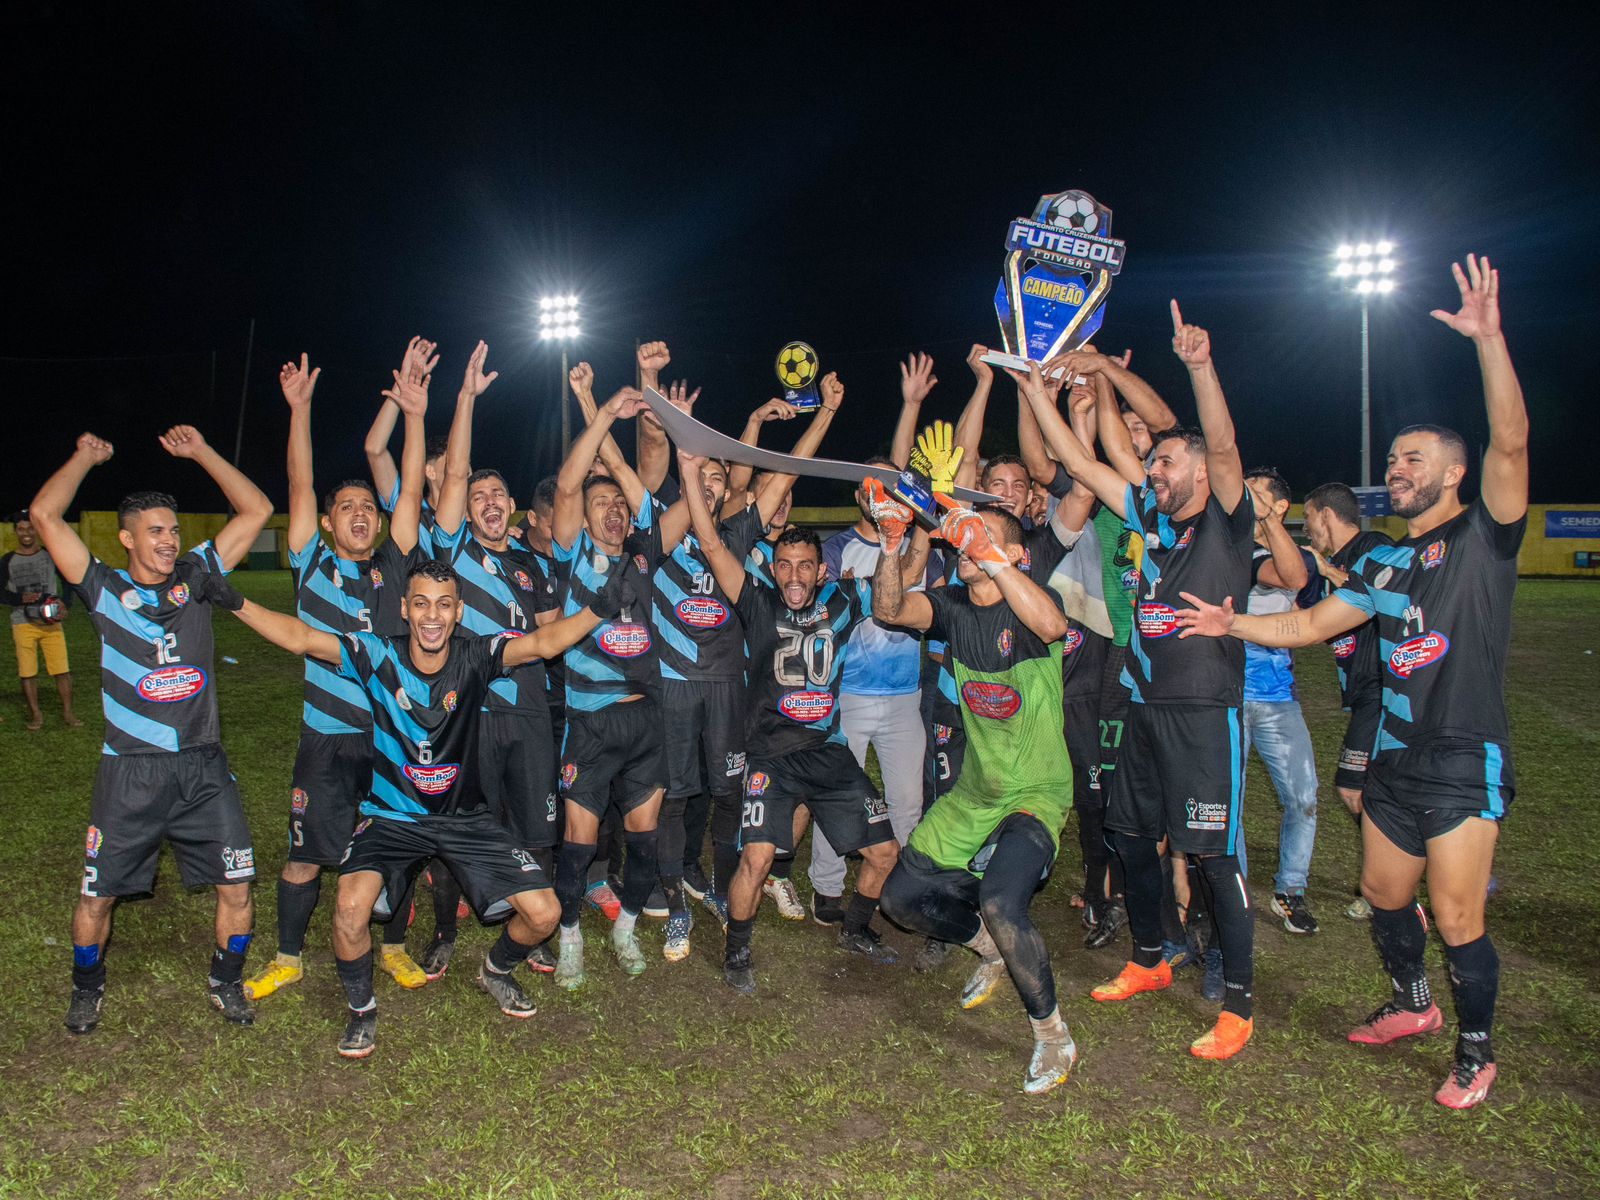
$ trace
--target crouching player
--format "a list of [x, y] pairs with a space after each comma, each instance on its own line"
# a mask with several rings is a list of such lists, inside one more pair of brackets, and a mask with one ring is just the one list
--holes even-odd
[[[1069, 626], [1055, 596], [1016, 568], [1024, 553], [1022, 527], [1012, 514], [996, 507], [979, 513], [950, 506], [941, 525], [942, 536], [961, 553], [957, 567], [963, 587], [906, 593], [892, 564], [874, 574], [873, 615], [883, 623], [920, 630], [947, 642], [966, 733], [966, 752], [954, 787], [936, 801], [913, 833], [881, 895], [885, 916], [912, 932], [974, 949], [981, 960], [960, 996], [962, 1008], [972, 1009], [989, 999], [1002, 975], [1009, 971], [1033, 1026], [1034, 1046], [1023, 1088], [1038, 1095], [1066, 1082], [1077, 1050], [1060, 1014], [1046, 941], [1028, 916], [1032, 899], [1050, 878], [1072, 795], [1071, 771], [1062, 728], [1061, 641]], [[885, 506], [880, 527], [888, 540], [911, 514]]]
[[477, 981], [508, 1017], [531, 1018], [535, 1010], [512, 973], [556, 927], [560, 910], [534, 855], [519, 846], [486, 808], [478, 776], [476, 748], [480, 714], [491, 681], [536, 658], [556, 656], [592, 631], [604, 615], [615, 616], [623, 598], [633, 603], [628, 572], [616, 572], [587, 608], [520, 637], [508, 634], [452, 641], [461, 608], [457, 573], [445, 564], [423, 560], [410, 568], [402, 610], [410, 631], [405, 639], [358, 633], [338, 636], [247, 601], [217, 576], [211, 587], [214, 602], [237, 613], [245, 624], [281, 648], [327, 662], [365, 689], [373, 711], [373, 771], [363, 815], [342, 858], [334, 931], [338, 970], [351, 1010], [339, 1048], [343, 1057], [365, 1058], [375, 1047], [376, 1016], [369, 923], [374, 913], [384, 919], [430, 858], [440, 858], [485, 922], [511, 917], [481, 966]]

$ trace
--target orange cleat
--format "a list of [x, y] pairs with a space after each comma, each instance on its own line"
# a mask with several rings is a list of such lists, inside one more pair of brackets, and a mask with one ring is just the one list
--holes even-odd
[[1151, 968], [1142, 967], [1133, 962], [1127, 962], [1120, 974], [1112, 980], [1091, 990], [1091, 998], [1099, 1002], [1123, 1001], [1143, 992], [1161, 990], [1170, 987], [1172, 980], [1171, 966], [1164, 960]]
[[1230, 1012], [1222, 1011], [1212, 1030], [1203, 1035], [1191, 1045], [1191, 1054], [1198, 1058], [1219, 1060], [1230, 1058], [1243, 1049], [1253, 1033], [1253, 1020], [1241, 1018]]

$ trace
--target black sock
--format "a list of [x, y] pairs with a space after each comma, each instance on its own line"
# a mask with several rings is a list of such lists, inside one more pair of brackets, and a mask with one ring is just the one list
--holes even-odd
[[732, 960], [740, 951], [749, 949], [753, 935], [754, 917], [746, 919], [730, 918], [726, 934], [725, 957]]
[[1457, 1055], [1472, 1057], [1484, 1062], [1495, 1062], [1490, 1038], [1499, 981], [1499, 957], [1490, 939], [1486, 933], [1474, 941], [1458, 946], [1445, 946], [1458, 1023]]
[[686, 798], [683, 817], [685, 840], [681, 862], [686, 872], [691, 865], [699, 866], [710, 812], [711, 800], [708, 794], [701, 792]]
[[580, 917], [588, 870], [596, 855], [597, 847], [595, 843], [582, 843], [569, 840], [562, 845], [556, 865], [555, 891], [561, 906], [561, 925], [571, 928], [578, 925]]
[[1222, 954], [1225, 991], [1223, 1010], [1244, 1019], [1253, 1018], [1253, 910], [1236, 855], [1215, 855], [1200, 860], [1201, 873], [1210, 885], [1212, 913]]
[[377, 1008], [372, 986], [373, 969], [371, 950], [354, 959], [336, 959], [337, 969], [350, 1009], [355, 1012], [367, 1012]]
[[776, 854], [769, 870], [769, 877], [778, 880], [790, 879], [795, 859], [793, 853]]
[[1168, 856], [1160, 856], [1161, 890], [1160, 920], [1163, 940], [1182, 945], [1186, 936], [1186, 926], [1177, 903], [1172, 866], [1172, 859]]
[[490, 969], [500, 974], [509, 974], [528, 958], [535, 946], [522, 944], [511, 936], [508, 927], [502, 929], [499, 937], [488, 953], [487, 962]]
[[623, 871], [623, 885], [620, 899], [624, 910], [636, 915], [640, 913], [648, 902], [651, 892], [659, 880], [657, 830], [623, 832], [628, 856]]
[[844, 918], [844, 932], [852, 934], [861, 933], [867, 929], [878, 906], [879, 898], [866, 896], [856, 890], [851, 896]]
[[1162, 960], [1161, 913], [1162, 878], [1165, 864], [1158, 852], [1156, 840], [1115, 831], [1113, 835], [1116, 852], [1122, 862], [1126, 886], [1125, 901], [1132, 944], [1131, 959], [1136, 965], [1147, 969], [1156, 967]]
[[225, 946], [214, 947], [210, 964], [209, 981], [212, 986], [240, 982], [247, 951], [252, 935], [248, 934], [230, 935]]
[[278, 953], [296, 957], [302, 954], [307, 929], [320, 897], [321, 879], [320, 873], [310, 881], [302, 884], [291, 883], [281, 877], [277, 882], [277, 923]]
[[738, 845], [741, 811], [739, 798], [731, 795], [713, 796], [712, 828], [713, 850], [713, 874], [711, 882], [713, 893], [726, 899], [732, 879], [738, 868], [740, 853]]
[[105, 960], [100, 945], [74, 946], [73, 985], [75, 989], [88, 990], [103, 990], [106, 980]]
[[443, 864], [436, 860], [432, 869], [435, 929], [434, 940], [454, 940], [457, 933], [457, 909], [462, 889]]
[[386, 945], [404, 945], [409, 927], [415, 886], [415, 881], [411, 880], [407, 885], [399, 901], [392, 906], [392, 914], [383, 926], [382, 942]]
[[1371, 919], [1371, 933], [1385, 970], [1390, 974], [1393, 987], [1393, 1003], [1405, 1011], [1422, 1012], [1430, 1008], [1433, 1002], [1424, 962], [1427, 934], [1415, 904], [1399, 909], [1390, 910], [1374, 907]]
[[669, 916], [683, 914], [688, 911], [683, 880], [681, 876], [670, 877], [663, 874], [660, 880], [661, 889], [666, 901]]

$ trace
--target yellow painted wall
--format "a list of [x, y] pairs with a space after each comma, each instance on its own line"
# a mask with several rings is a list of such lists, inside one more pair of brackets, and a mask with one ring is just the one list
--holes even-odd
[[[1530, 504], [1527, 530], [1519, 556], [1518, 567], [1519, 575], [1537, 575], [1583, 577], [1600, 577], [1600, 568], [1580, 569], [1574, 567], [1574, 552], [1582, 550], [1600, 553], [1600, 538], [1590, 539], [1566, 538], [1546, 539], [1545, 534], [1545, 514], [1547, 509], [1567, 511], [1600, 512], [1600, 504]], [[1391, 516], [1374, 521], [1374, 527], [1397, 539], [1405, 537], [1405, 521], [1400, 518]], [[1303, 507], [1297, 504], [1290, 509], [1289, 520], [1297, 524], [1303, 520]]]

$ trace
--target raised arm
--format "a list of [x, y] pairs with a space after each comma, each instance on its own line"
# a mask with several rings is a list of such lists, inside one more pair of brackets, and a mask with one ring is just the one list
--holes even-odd
[[[793, 420], [799, 411], [783, 400], [774, 398], [768, 401], [750, 414], [740, 439], [743, 444], [753, 447], [758, 446], [761, 427], [770, 420]], [[733, 463], [729, 467], [728, 482], [729, 498], [723, 515], [730, 515], [744, 506], [754, 468], [748, 464]]]
[[[435, 518], [439, 529], [449, 535], [459, 531], [465, 518], [468, 482], [471, 475], [472, 439], [476, 400], [497, 377], [497, 372], [485, 372], [487, 345], [480, 340], [469, 357], [448, 437], [443, 479]], [[431, 373], [438, 360], [436, 356], [432, 361], [420, 364], [413, 361], [410, 372], [412, 380], [421, 388], [425, 399], [431, 380]]]
[[169, 428], [159, 439], [163, 448], [174, 457], [191, 460], [201, 466], [222, 491], [227, 502], [235, 514], [213, 540], [218, 555], [224, 567], [231, 570], [247, 554], [272, 514], [272, 505], [268, 497], [237, 468], [214, 450], [193, 426], [180, 425]]
[[288, 536], [291, 549], [297, 552], [317, 536], [318, 506], [314, 483], [311, 429], [311, 398], [320, 370], [310, 368], [307, 355], [302, 353], [299, 363], [285, 362], [280, 370], [280, 386], [291, 411], [287, 463], [287, 475], [289, 491], [289, 515]]
[[1499, 278], [1488, 259], [1468, 254], [1466, 274], [1458, 263], [1451, 268], [1461, 296], [1461, 309], [1454, 315], [1438, 309], [1430, 314], [1474, 342], [1482, 375], [1491, 441], [1483, 459], [1482, 499], [1490, 514], [1501, 524], [1511, 524], [1526, 515], [1528, 503], [1528, 457], [1529, 423], [1525, 401], [1501, 329], [1498, 301]]
[[77, 533], [64, 519], [64, 514], [89, 471], [109, 460], [113, 453], [113, 445], [86, 431], [78, 438], [74, 453], [44, 484], [29, 505], [29, 517], [46, 550], [63, 580], [72, 585], [80, 584], [87, 573], [91, 558], [90, 552]]
[[[599, 444], [594, 457], [600, 458], [611, 476], [623, 490], [631, 510], [637, 514], [636, 496], [629, 494], [624, 482], [624, 474], [637, 481], [637, 474], [628, 465], [617, 443], [609, 434]], [[599, 409], [593, 395], [593, 369], [587, 362], [581, 362], [569, 372], [569, 382], [586, 421], [592, 424]], [[638, 495], [642, 497], [643, 486], [640, 482]], [[590, 463], [586, 462], [584, 468], [586, 473]], [[648, 412], [647, 406], [638, 411]]]
[[1188, 369], [1197, 404], [1199, 422], [1207, 443], [1206, 462], [1210, 490], [1226, 512], [1233, 513], [1244, 496], [1243, 467], [1237, 447], [1233, 422], [1212, 359], [1208, 331], [1184, 322], [1176, 299], [1170, 301], [1174, 329], [1173, 350]]
[[[636, 424], [636, 471], [644, 487], [653, 492], [659, 489], [667, 474], [670, 463], [670, 450], [665, 430], [650, 410], [641, 413]], [[655, 341], [642, 344], [636, 351], [641, 393], [650, 387], [660, 391], [660, 371], [671, 362], [667, 343]]]
[[[1089, 450], [1096, 444], [1098, 417], [1096, 389], [1104, 386], [1091, 376], [1087, 385], [1072, 385], [1069, 394], [1069, 408], [1071, 429], [1082, 445]], [[1080, 532], [1088, 521], [1095, 502], [1095, 495], [1086, 484], [1074, 479], [1068, 495], [1057, 504], [1052, 520], [1058, 532], [1073, 535]], [[1031, 407], [1023, 402], [1018, 409], [1028, 409], [1031, 418]]]
[[1284, 525], [1283, 514], [1271, 494], [1266, 488], [1247, 485], [1256, 513], [1257, 531], [1271, 553], [1271, 559], [1262, 563], [1258, 574], [1261, 581], [1271, 587], [1284, 588], [1297, 592], [1307, 585], [1309, 577], [1302, 554]]
[[[947, 509], [941, 522], [941, 534], [957, 551], [980, 567], [999, 588], [1003, 597], [1026, 626], [1046, 644], [1062, 638], [1067, 630], [1067, 621], [1052, 596], [1020, 571], [1007, 553], [992, 543], [981, 517], [974, 511], [961, 507], [945, 497], [940, 497], [940, 504]], [[1034, 374], [1038, 371], [1037, 364], [1029, 364]]]
[[[732, 602], [737, 603], [745, 584], [746, 575], [742, 562], [731, 553], [723, 542], [714, 518], [706, 504], [703, 489], [698, 486], [685, 485], [682, 490], [693, 531], [699, 543], [699, 552], [711, 570], [716, 581]], [[678, 455], [680, 479], [695, 481], [705, 457], [690, 454], [680, 449]]]
[[[809, 425], [790, 452], [794, 458], [813, 458], [841, 405], [846, 391], [836, 372], [830, 372], [819, 382], [820, 407], [814, 414]], [[782, 474], [773, 472], [764, 477], [754, 499], [763, 522], [769, 525], [798, 476], [794, 474]]]
[[1143, 484], [1145, 477], [1144, 465], [1133, 444], [1132, 437], [1123, 419], [1113, 391], [1105, 385], [1104, 376], [1091, 377], [1096, 384], [1097, 411], [1096, 428], [1098, 440], [1108, 462], [1127, 482], [1137, 487]]
[[[386, 399], [369, 430], [364, 443], [364, 449], [373, 483], [379, 497], [386, 499], [394, 490], [398, 476], [395, 462], [389, 450], [389, 445], [395, 425], [402, 413], [392, 400]], [[419, 350], [424, 361], [433, 356], [436, 345], [419, 337], [413, 337], [408, 345], [402, 364], [408, 363], [414, 351]], [[398, 381], [399, 372], [392, 372]]]
[[1177, 417], [1163, 399], [1147, 381], [1129, 369], [1131, 350], [1120, 357], [1091, 351], [1078, 351], [1071, 356], [1073, 369], [1085, 376], [1098, 375], [1105, 379], [1145, 423], [1154, 435], [1179, 425]]
[[[892, 497], [879, 479], [870, 476], [863, 485], [869, 515], [877, 528], [881, 549], [873, 575], [872, 600], [873, 617], [884, 623], [917, 630], [926, 630], [932, 625], [933, 607], [925, 594], [906, 590], [906, 576], [903, 569], [901, 545], [914, 520], [914, 515], [909, 507]], [[924, 536], [923, 559], [926, 555], [926, 540]]]
[[918, 429], [923, 402], [937, 383], [937, 378], [933, 374], [933, 359], [924, 353], [912, 353], [900, 367], [900, 386], [902, 404], [891, 442], [890, 458], [903, 469], [909, 460], [915, 435]]
[[1007, 368], [1007, 372], [1017, 382], [1021, 401], [1031, 407], [1047, 445], [1074, 479], [1084, 484], [1103, 503], [1119, 515], [1125, 516], [1127, 484], [1115, 470], [1098, 461], [1067, 425], [1049, 394], [1045, 380], [1037, 364], [1030, 362], [1028, 376]]
[[426, 455], [425, 417], [428, 402], [427, 377], [422, 368], [426, 358], [409, 365], [404, 373], [397, 373], [393, 388], [385, 393], [388, 401], [404, 414], [405, 429], [401, 463], [400, 486], [391, 520], [390, 534], [398, 549], [409, 555], [419, 541]]
[[980, 447], [986, 415], [986, 409], [993, 381], [993, 368], [982, 360], [982, 355], [988, 353], [988, 348], [975, 343], [969, 351], [966, 361], [975, 378], [974, 389], [957, 422], [955, 434], [955, 444], [962, 452], [962, 468], [958, 473], [955, 481], [958, 486], [971, 488], [975, 486], [980, 464]]
[[[615, 420], [633, 417], [647, 406], [640, 391], [625, 387], [594, 412], [583, 431], [574, 442], [557, 475], [557, 487], [552, 516], [552, 537], [555, 542], [565, 547], [574, 546], [584, 524], [583, 487], [591, 465], [609, 436], [609, 431]], [[631, 507], [635, 501], [628, 491], [629, 481], [641, 499], [644, 492], [636, 476], [617, 455], [617, 460], [629, 480], [613, 476]]]

